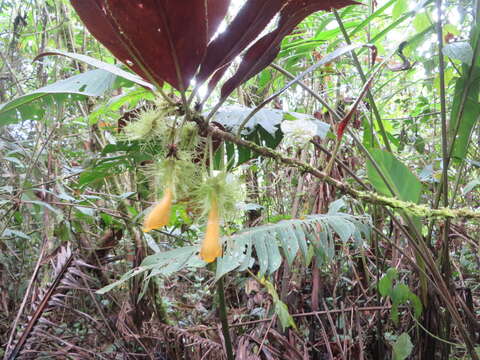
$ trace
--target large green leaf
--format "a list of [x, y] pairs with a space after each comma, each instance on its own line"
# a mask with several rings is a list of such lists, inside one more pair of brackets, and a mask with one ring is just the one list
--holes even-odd
[[449, 129], [451, 140], [453, 143], [452, 155], [453, 159], [458, 160], [464, 159], [467, 153], [471, 135], [474, 127], [480, 116], [480, 105], [479, 101], [480, 89], [480, 47], [479, 43], [480, 39], [480, 20], [477, 20], [476, 28], [473, 34], [471, 43], [474, 50], [473, 62], [471, 65], [463, 64], [462, 76], [457, 80], [451, 114]]
[[226, 246], [223, 258], [218, 259], [216, 277], [218, 279], [235, 269], [244, 270], [253, 265], [252, 249], [255, 249], [259, 266], [260, 275], [271, 274], [280, 268], [282, 258], [280, 250], [281, 247], [288, 262], [292, 263], [298, 256], [300, 251], [306, 262], [308, 257], [308, 246], [310, 245], [317, 249], [316, 253], [320, 256], [318, 263], [320, 265], [332, 259], [335, 253], [333, 238], [335, 234], [343, 241], [347, 241], [350, 237], [359, 243], [361, 238], [368, 238], [370, 231], [370, 218], [366, 216], [355, 216], [339, 211], [344, 204], [342, 200], [331, 204], [330, 211], [326, 214], [308, 216], [304, 219], [287, 220], [276, 223], [248, 229], [225, 239]]
[[393, 283], [398, 277], [398, 271], [394, 268], [389, 268], [387, 272], [380, 280], [378, 284], [378, 289], [381, 296], [384, 297], [392, 293], [393, 287]]
[[376, 190], [383, 195], [391, 197], [397, 197], [401, 200], [415, 203], [419, 203], [422, 189], [422, 184], [414, 174], [401, 162], [390, 153], [379, 149], [371, 149], [369, 152], [395, 193], [393, 195], [373, 165], [369, 160], [367, 163], [368, 178]]
[[37, 56], [34, 60], [35, 61], [43, 57], [52, 55], [56, 55], [68, 57], [88, 64], [99, 69], [104, 70], [118, 76], [130, 81], [136, 83], [149, 89], [154, 91], [154, 86], [150, 83], [145, 81], [138, 76], [132, 73], [125, 71], [114, 65], [110, 64], [104, 62], [86, 55], [73, 53], [69, 52], [65, 52], [60, 50], [53, 50], [41, 54]]
[[104, 70], [93, 70], [56, 82], [13, 100], [0, 106], [0, 126], [16, 123], [27, 120], [41, 120], [49, 109], [59, 105], [66, 101], [80, 100], [92, 96], [96, 97], [103, 95], [114, 87], [117, 76]]
[[453, 142], [452, 157], [457, 160], [464, 159], [467, 153], [470, 137], [473, 129], [480, 115], [480, 105], [478, 101], [480, 93], [480, 43], [480, 20], [478, 20], [474, 29], [471, 43], [474, 50], [473, 63], [470, 65], [464, 63], [461, 77], [457, 81], [455, 88], [455, 94], [453, 99], [452, 112], [450, 116], [450, 123], [449, 128], [450, 136]]
[[443, 50], [443, 54], [455, 60], [459, 60], [463, 63], [471, 66], [474, 54], [472, 46], [467, 42], [455, 42], [445, 45]]
[[458, 129], [453, 148], [452, 157], [456, 160], [464, 159], [467, 153], [470, 137], [475, 124], [480, 116], [480, 106], [478, 99], [480, 88], [480, 83], [479, 79], [480, 73], [480, 69], [474, 72], [475, 81], [472, 82], [469, 78], [463, 76], [457, 80], [455, 90], [454, 100], [452, 108], [450, 132], [452, 138], [456, 129]]
[[[322, 139], [326, 138], [330, 125], [309, 115], [293, 112], [286, 112], [281, 110], [264, 108], [257, 112], [245, 125], [242, 133], [242, 137], [259, 145], [271, 148], [276, 148], [285, 135], [290, 136], [290, 133], [286, 129], [285, 124], [292, 124], [301, 129], [309, 128], [311, 137], [318, 136]], [[213, 116], [212, 121], [221, 125], [228, 131], [235, 133], [242, 122], [254, 109], [237, 105], [224, 106]], [[238, 146], [230, 142], [224, 144], [224, 152], [227, 156], [227, 162], [230, 167], [234, 167], [259, 156], [257, 153], [248, 148], [242, 146]], [[218, 168], [223, 154], [218, 152], [214, 163]], [[293, 127], [292, 132], [297, 131]]]

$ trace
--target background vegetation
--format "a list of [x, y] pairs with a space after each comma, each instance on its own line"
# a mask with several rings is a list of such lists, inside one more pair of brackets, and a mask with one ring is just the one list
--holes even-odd
[[[225, 169], [243, 185], [234, 215], [223, 222], [224, 256], [208, 266], [197, 255], [206, 224], [187, 203], [174, 202], [169, 227], [143, 234], [142, 219], [161, 193], [147, 168], [166, 151], [153, 139], [126, 139], [122, 130], [137, 114], [157, 101], [150, 88], [133, 77], [82, 58], [50, 55], [34, 60], [37, 55], [50, 51], [82, 54], [109, 64], [122, 65], [88, 32], [67, 0], [0, 1], [0, 164], [0, 354], [6, 358], [53, 359], [225, 359], [231, 342], [237, 359], [479, 359], [480, 313], [479, 177], [480, 3], [472, 0], [424, 1], [403, 0], [369, 1], [335, 11], [313, 13], [282, 41], [280, 52], [273, 63], [234, 91], [212, 118], [215, 128], [199, 125], [211, 153], [209, 169]], [[206, 116], [220, 100], [220, 89], [214, 90], [197, 115]], [[244, 125], [247, 131], [238, 131], [250, 112], [267, 100], [273, 100]], [[177, 102], [181, 93], [165, 83], [163, 91]], [[241, 6], [234, 0], [227, 18], [231, 19]], [[340, 123], [347, 126], [343, 137], [339, 135]], [[288, 83], [316, 63], [317, 67]], [[199, 103], [208, 90], [200, 89]], [[239, 68], [236, 60], [229, 72]]]

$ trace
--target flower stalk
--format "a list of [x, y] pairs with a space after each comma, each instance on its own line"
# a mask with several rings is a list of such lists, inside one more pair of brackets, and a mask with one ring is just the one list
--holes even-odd
[[229, 327], [227, 313], [224, 290], [224, 281], [223, 277], [218, 280], [217, 285], [217, 290], [219, 305], [219, 309], [220, 317], [222, 325], [222, 331], [224, 338], [225, 344], [225, 348], [228, 360], [234, 360], [234, 356], [232, 344], [230, 335], [229, 331]]

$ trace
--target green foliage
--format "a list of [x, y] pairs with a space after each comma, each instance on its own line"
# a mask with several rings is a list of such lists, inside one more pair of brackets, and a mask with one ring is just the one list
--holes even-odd
[[[288, 120], [294, 122], [301, 128], [311, 127], [313, 131], [310, 132], [309, 140], [318, 135], [321, 139], [325, 138], [330, 126], [324, 122], [316, 119], [311, 116], [294, 112], [287, 112], [280, 110], [264, 108], [257, 112], [245, 125], [242, 133], [242, 137], [259, 145], [275, 149], [286, 136], [281, 126]], [[220, 108], [211, 119], [229, 131], [235, 133], [244, 119], [255, 109], [234, 105]], [[220, 168], [221, 157], [226, 155], [226, 163], [230, 169], [238, 166], [250, 160], [257, 158], [258, 154], [246, 147], [237, 145], [229, 142], [221, 145], [224, 151], [217, 151], [215, 162], [217, 168]]]
[[135, 108], [143, 101], [155, 101], [155, 95], [147, 89], [134, 87], [125, 89], [125, 92], [120, 95], [109, 98], [106, 102], [99, 104], [88, 116], [90, 126], [91, 125], [97, 124], [102, 120], [109, 119], [116, 120], [122, 116], [122, 110], [125, 108]]
[[379, 282], [378, 287], [380, 294], [383, 297], [387, 296], [392, 293], [393, 287], [393, 283], [398, 277], [398, 273], [396, 269], [394, 268], [389, 268], [387, 271], [386, 275], [381, 278]]
[[[280, 268], [282, 260], [281, 247], [290, 265], [300, 251], [306, 262], [308, 258], [308, 245], [314, 246], [319, 264], [323, 264], [333, 259], [335, 255], [334, 248], [334, 234], [338, 235], [341, 241], [346, 242], [352, 237], [360, 247], [363, 243], [362, 238], [368, 238], [370, 231], [370, 217], [358, 217], [337, 211], [344, 205], [340, 202], [331, 205], [329, 213], [324, 215], [314, 215], [302, 220], [285, 220], [275, 224], [262, 226], [251, 229], [224, 239], [226, 249], [223, 256], [217, 260], [216, 280], [235, 270], [240, 272], [251, 268], [254, 262], [251, 252], [255, 249], [260, 267], [259, 276], [270, 275]], [[150, 270], [150, 277], [155, 275], [168, 276], [185, 268], [204, 266], [204, 262], [200, 260], [197, 255], [199, 250], [195, 245], [155, 254], [146, 258], [139, 267], [128, 272], [115, 282], [101, 289], [98, 293], [104, 293], [120, 285], [131, 278]]]
[[147, 279], [153, 276], [169, 276], [185, 268], [197, 268], [206, 264], [194, 255], [198, 252], [198, 248], [194, 246], [189, 246], [163, 252], [159, 252], [145, 258], [140, 266], [125, 273], [120, 279], [97, 291], [98, 294], [104, 294], [121, 285], [130, 279], [134, 277], [149, 271], [150, 273]]
[[423, 308], [421, 301], [410, 289], [407, 285], [401, 282], [394, 285], [398, 278], [398, 273], [396, 269], [390, 268], [384, 276], [379, 280], [378, 287], [379, 292], [382, 297], [390, 297], [392, 302], [391, 317], [394, 323], [398, 325], [399, 319], [399, 306], [403, 305], [410, 302], [414, 310], [414, 314], [416, 318], [420, 318]]
[[290, 313], [289, 313], [287, 305], [281, 301], [275, 288], [273, 284], [269, 281], [264, 278], [256, 279], [267, 288], [267, 292], [271, 295], [274, 305], [274, 312], [278, 317], [280, 321], [282, 328], [284, 331], [288, 328], [292, 327], [297, 330], [298, 330], [294, 320]]
[[480, 185], [480, 179], [477, 178], [472, 180], [466, 184], [463, 190], [463, 194], [467, 194], [479, 185]]
[[397, 0], [393, 9], [392, 14], [392, 18], [395, 20], [399, 18], [402, 15], [408, 10], [408, 1], [404, 0]]
[[393, 194], [387, 186], [382, 178], [371, 162], [367, 162], [367, 169], [370, 182], [378, 192], [386, 196], [392, 196], [397, 197], [401, 200], [415, 203], [419, 203], [422, 190], [422, 185], [415, 175], [401, 162], [390, 153], [379, 149], [369, 149], [370, 154], [384, 175], [388, 183], [394, 192]]
[[130, 166], [130, 162], [126, 156], [114, 156], [107, 158], [100, 159], [97, 161], [93, 161], [93, 164], [87, 169], [81, 173], [77, 186], [81, 188], [88, 186], [97, 186], [102, 185], [104, 181], [110, 177], [121, 174], [128, 170]]
[[472, 63], [474, 55], [472, 47], [468, 42], [458, 42], [454, 43], [448, 44], [443, 49], [445, 55], [452, 59], [461, 61], [463, 63], [470, 66]]
[[398, 338], [393, 345], [393, 360], [404, 360], [408, 358], [412, 352], [413, 348], [413, 345], [411, 341], [410, 336], [406, 333], [402, 333]]
[[101, 96], [115, 87], [117, 77], [109, 72], [102, 70], [92, 70], [41, 88], [2, 105], [0, 105], [0, 126], [2, 126], [28, 120], [33, 121], [40, 121], [44, 120], [46, 114], [61, 106], [67, 102], [72, 102], [81, 100], [89, 96]]
[[242, 232], [225, 239], [226, 247], [223, 257], [218, 260], [216, 276], [217, 280], [233, 270], [244, 271], [252, 266], [254, 261], [252, 257], [253, 248], [258, 256], [259, 272], [260, 276], [273, 274], [280, 267], [282, 260], [280, 248], [291, 265], [300, 250], [305, 262], [308, 260], [308, 247], [313, 245], [319, 266], [328, 263], [335, 257], [334, 238], [335, 233], [344, 243], [352, 237], [360, 247], [363, 243], [362, 238], [368, 238], [370, 233], [370, 218], [366, 216], [355, 216], [338, 211], [345, 205], [341, 200], [332, 204], [328, 213], [324, 215], [312, 215], [300, 220], [285, 220], [275, 224], [259, 226]]
[[478, 121], [480, 109], [479, 97], [480, 93], [480, 83], [478, 80], [480, 77], [480, 41], [480, 20], [477, 20], [476, 28], [472, 31], [471, 44], [473, 62], [466, 63], [470, 57], [464, 49], [463, 54], [456, 54], [456, 57], [463, 59], [462, 72], [461, 77], [457, 79], [455, 86], [452, 108], [450, 116], [450, 124], [449, 129], [450, 141], [453, 142], [452, 157], [457, 161], [462, 160], [466, 157], [470, 141], [473, 128]]

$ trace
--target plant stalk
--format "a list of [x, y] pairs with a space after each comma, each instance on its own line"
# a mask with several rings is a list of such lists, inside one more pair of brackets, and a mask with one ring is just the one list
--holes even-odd
[[[438, 19], [436, 26], [439, 55], [440, 94], [441, 118], [442, 152], [442, 188], [443, 206], [448, 209], [449, 203], [449, 195], [448, 170], [450, 162], [448, 144], [448, 131], [446, 102], [445, 79], [445, 63], [443, 53], [443, 36], [442, 19], [443, 15], [442, 10], [442, 0], [436, 0]], [[442, 237], [442, 252], [440, 255], [440, 265], [442, 274], [447, 288], [451, 291], [451, 276], [449, 250], [449, 243], [450, 223], [450, 219], [445, 219]], [[443, 315], [440, 332], [444, 339], [450, 340], [451, 326], [451, 318], [448, 312]], [[448, 359], [451, 346], [446, 343], [442, 343], [442, 359]]]
[[225, 300], [224, 285], [224, 279], [222, 276], [217, 283], [217, 290], [219, 307], [220, 317], [222, 325], [222, 331], [224, 338], [226, 351], [228, 360], [233, 360], [235, 359], [230, 335], [229, 330], [229, 326], [228, 321], [226, 304]]
[[[391, 146], [387, 136], [387, 134], [382, 121], [381, 116], [372, 94], [369, 89], [367, 92], [367, 97], [376, 119], [380, 132], [380, 134], [384, 143], [385, 147], [388, 152], [392, 152]], [[335, 17], [345, 39], [348, 45], [352, 44], [351, 40], [341, 18], [336, 10], [333, 10]], [[354, 64], [364, 84], [368, 82], [359, 60], [358, 57], [354, 51], [351, 52]]]

